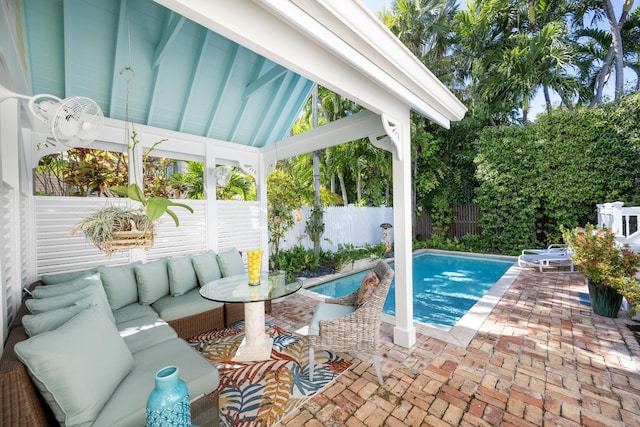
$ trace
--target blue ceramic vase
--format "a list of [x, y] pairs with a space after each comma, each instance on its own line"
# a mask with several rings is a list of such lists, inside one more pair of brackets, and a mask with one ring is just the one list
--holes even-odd
[[168, 366], [158, 371], [155, 376], [155, 387], [148, 397], [146, 409], [146, 422], [148, 427], [191, 427], [191, 423], [190, 402], [188, 389], [185, 382], [179, 378], [179, 370], [177, 366]]

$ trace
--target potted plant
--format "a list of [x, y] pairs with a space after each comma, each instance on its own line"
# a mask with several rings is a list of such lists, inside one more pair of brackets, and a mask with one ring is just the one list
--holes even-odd
[[[193, 213], [193, 209], [188, 205], [174, 202], [164, 197], [146, 197], [141, 187], [136, 183], [132, 183], [127, 186], [115, 186], [110, 188], [111, 192], [123, 196], [140, 203], [141, 207], [137, 209], [129, 207], [107, 206], [87, 216], [70, 231], [72, 235], [80, 228], [86, 236], [96, 247], [109, 255], [117, 250], [140, 247], [146, 249], [152, 248], [154, 233], [154, 222], [166, 213], [173, 219], [177, 228], [179, 224], [179, 218], [169, 207], [182, 207]], [[139, 143], [137, 134], [134, 130], [131, 135], [132, 143], [129, 147], [133, 156]], [[143, 161], [154, 148], [166, 140], [160, 140], [153, 144], [143, 157]], [[136, 177], [134, 167], [131, 174]]]
[[627, 298], [633, 314], [640, 303], [640, 281], [636, 276], [637, 270], [640, 266], [640, 257], [630, 250], [629, 246], [620, 244], [616, 239], [616, 235], [609, 228], [599, 228], [588, 223], [584, 228], [567, 229], [561, 226], [561, 231], [564, 239], [573, 252], [574, 267], [585, 277], [588, 285], [592, 308], [594, 313], [608, 317], [615, 318], [620, 308], [623, 297]]

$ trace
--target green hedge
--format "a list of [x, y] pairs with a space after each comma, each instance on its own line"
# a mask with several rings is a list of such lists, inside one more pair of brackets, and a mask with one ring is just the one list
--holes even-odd
[[515, 253], [526, 247], [543, 246], [561, 241], [560, 224], [570, 227], [596, 222], [596, 204], [621, 200], [630, 206], [640, 200], [638, 188], [640, 167], [640, 93], [599, 108], [583, 108], [573, 111], [557, 111], [550, 115], [539, 116], [536, 122], [527, 125], [485, 129], [479, 134], [476, 177], [479, 182], [474, 201], [480, 206], [482, 238], [487, 252]]

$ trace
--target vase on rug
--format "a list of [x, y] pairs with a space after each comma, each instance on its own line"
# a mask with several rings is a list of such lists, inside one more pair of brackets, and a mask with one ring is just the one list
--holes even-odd
[[146, 412], [146, 421], [148, 427], [191, 427], [191, 423], [190, 402], [188, 389], [185, 382], [179, 378], [179, 370], [177, 366], [169, 366], [158, 371], [155, 376], [155, 387], [150, 394], [147, 401]]
[[588, 287], [592, 310], [594, 314], [595, 314], [610, 318], [616, 318], [621, 307], [623, 297], [615, 288], [599, 283], [592, 282], [591, 280], [587, 280]]

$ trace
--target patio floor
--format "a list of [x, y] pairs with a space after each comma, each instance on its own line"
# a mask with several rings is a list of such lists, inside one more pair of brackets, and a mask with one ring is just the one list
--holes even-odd
[[[326, 389], [281, 421], [283, 426], [606, 426], [640, 426], [640, 348], [633, 334], [626, 326], [628, 319], [610, 319], [591, 314], [591, 308], [581, 302], [580, 293], [587, 293], [583, 277], [577, 273], [545, 274], [526, 269], [517, 277], [468, 346], [464, 348], [419, 334], [416, 344], [409, 349], [394, 345], [392, 341], [392, 325], [383, 322], [380, 353], [384, 385], [379, 387], [370, 359], [359, 360], [355, 355], [340, 354], [353, 362], [352, 368]], [[317, 301], [295, 294], [275, 304], [268, 319], [294, 332], [308, 323]]]

